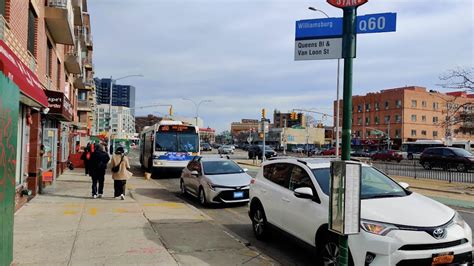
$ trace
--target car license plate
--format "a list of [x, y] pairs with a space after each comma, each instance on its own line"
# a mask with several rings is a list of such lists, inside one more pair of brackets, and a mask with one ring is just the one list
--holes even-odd
[[449, 252], [447, 253], [433, 254], [432, 259], [432, 265], [438, 265], [449, 264], [453, 262], [454, 258], [454, 254], [453, 252]]
[[238, 192], [234, 192], [234, 198], [238, 199], [239, 198], [243, 198], [244, 196], [244, 192], [242, 191], [236, 191]]

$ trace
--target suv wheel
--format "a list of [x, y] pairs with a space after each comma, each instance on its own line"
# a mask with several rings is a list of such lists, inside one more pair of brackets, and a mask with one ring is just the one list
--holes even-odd
[[[319, 265], [339, 265], [338, 260], [340, 253], [338, 236], [328, 231], [320, 238], [316, 247], [319, 263], [320, 261]], [[349, 265], [353, 266], [354, 265], [352, 257], [349, 250]]]
[[207, 206], [208, 203], [207, 202], [206, 196], [203, 188], [201, 187], [199, 190], [199, 201], [202, 206]]
[[460, 163], [458, 164], [457, 164], [456, 168], [458, 172], [465, 172], [467, 168], [466, 165], [462, 164], [464, 163]]
[[423, 164], [422, 165], [425, 170], [430, 170], [432, 167], [430, 163], [428, 162], [423, 162]]
[[265, 213], [262, 206], [260, 204], [256, 204], [251, 210], [251, 215], [253, 231], [256, 238], [260, 240], [264, 240], [267, 237], [268, 233], [268, 226], [266, 218]]

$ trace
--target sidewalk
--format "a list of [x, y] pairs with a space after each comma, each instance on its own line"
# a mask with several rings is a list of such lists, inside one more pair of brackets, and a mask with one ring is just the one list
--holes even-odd
[[23, 207], [15, 214], [14, 243], [14, 265], [34, 264], [39, 265], [112, 265], [135, 264], [160, 265], [276, 265], [272, 260], [261, 255], [257, 251], [247, 247], [201, 211], [182, 201], [152, 180], [145, 180], [141, 177], [133, 177], [128, 183], [128, 192], [125, 200], [113, 199], [113, 182], [110, 175], [106, 175], [105, 194], [103, 199], [90, 199], [90, 178], [83, 175], [83, 168], [65, 173], [57, 180], [56, 189], [47, 194], [39, 195]]

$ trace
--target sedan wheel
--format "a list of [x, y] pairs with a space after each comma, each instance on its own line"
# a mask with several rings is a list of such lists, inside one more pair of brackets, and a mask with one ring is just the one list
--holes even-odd
[[428, 162], [424, 162], [422, 165], [424, 169], [429, 170], [431, 169], [431, 164]]
[[199, 199], [200, 203], [202, 206], [206, 206], [207, 205], [207, 201], [204, 190], [203, 188], [200, 188], [199, 193]]
[[263, 208], [259, 205], [257, 205], [254, 209], [253, 207], [252, 216], [251, 214], [252, 220], [253, 232], [257, 239], [262, 240], [266, 238], [267, 234], [267, 222], [265, 214]]
[[456, 168], [458, 172], [465, 172], [467, 168], [466, 167], [464, 164], [460, 163], [459, 163]]

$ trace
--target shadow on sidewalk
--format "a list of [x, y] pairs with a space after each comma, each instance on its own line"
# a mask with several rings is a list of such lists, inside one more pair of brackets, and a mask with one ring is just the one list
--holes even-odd
[[139, 195], [154, 199], [158, 199], [172, 202], [177, 200], [176, 199], [175, 195], [169, 192], [168, 190], [159, 188], [136, 188], [133, 192]]

